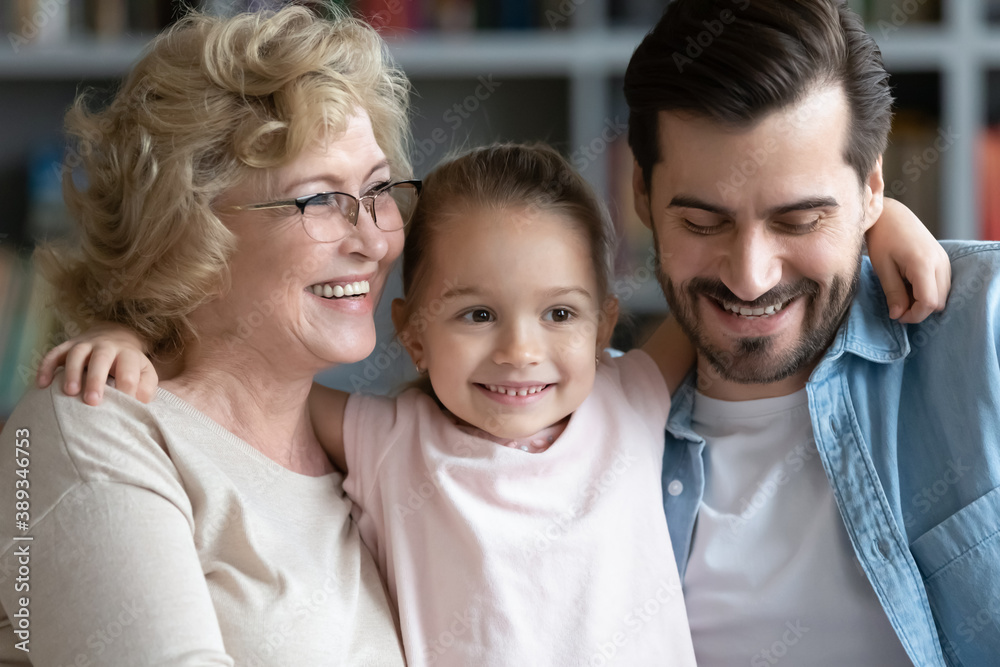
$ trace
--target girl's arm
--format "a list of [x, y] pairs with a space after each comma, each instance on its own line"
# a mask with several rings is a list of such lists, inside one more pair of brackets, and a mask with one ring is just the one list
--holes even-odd
[[668, 386], [671, 396], [679, 386], [690, 370], [695, 361], [695, 349], [673, 315], [668, 315], [667, 319], [660, 325], [642, 347], [643, 351], [651, 356], [659, 368]]
[[905, 323], [920, 323], [933, 312], [944, 310], [951, 284], [951, 263], [946, 252], [918, 218], [904, 204], [886, 197], [882, 215], [868, 231], [866, 237], [870, 259], [884, 290], [891, 317]]
[[344, 420], [347, 401], [349, 394], [345, 392], [329, 388], [314, 382], [308, 400], [310, 417], [317, 438], [336, 466], [344, 473], [348, 473], [344, 443]]

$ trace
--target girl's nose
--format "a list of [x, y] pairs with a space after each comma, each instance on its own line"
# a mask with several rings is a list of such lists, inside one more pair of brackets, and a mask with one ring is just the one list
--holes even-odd
[[542, 345], [538, 336], [527, 325], [511, 324], [502, 332], [493, 356], [494, 362], [498, 364], [508, 364], [518, 368], [526, 367], [540, 362], [544, 355]]

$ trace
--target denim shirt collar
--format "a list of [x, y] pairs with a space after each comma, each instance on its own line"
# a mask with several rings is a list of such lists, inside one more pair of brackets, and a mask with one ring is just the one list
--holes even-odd
[[864, 257], [858, 290], [845, 322], [840, 327], [834, 339], [810, 377], [809, 383], [821, 381], [831, 373], [836, 366], [835, 362], [845, 354], [849, 353], [874, 363], [890, 363], [904, 358], [910, 354], [911, 349], [905, 325], [890, 319], [885, 295], [869, 259]]

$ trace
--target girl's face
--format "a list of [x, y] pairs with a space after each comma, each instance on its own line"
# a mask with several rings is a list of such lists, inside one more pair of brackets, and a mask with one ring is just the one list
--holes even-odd
[[618, 311], [613, 299], [602, 304], [587, 238], [578, 225], [561, 214], [535, 210], [491, 210], [471, 208], [465, 215], [456, 215], [436, 230], [427, 261], [427, 272], [419, 304], [411, 312], [409, 323], [402, 322], [403, 303], [393, 304], [397, 327], [417, 366], [427, 369], [435, 393], [445, 407], [462, 420], [500, 438], [529, 437], [573, 413], [590, 393], [595, 379], [596, 357], [609, 339]]

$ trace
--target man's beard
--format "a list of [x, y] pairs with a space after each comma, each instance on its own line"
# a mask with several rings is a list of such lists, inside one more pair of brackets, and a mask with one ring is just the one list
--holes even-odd
[[[693, 278], [684, 288], [685, 299], [657, 262], [658, 278], [672, 313], [700, 355], [708, 361], [722, 380], [743, 384], [769, 384], [785, 379], [814, 364], [831, 344], [855, 297], [859, 284], [862, 259], [859, 251], [853, 273], [849, 276], [836, 275], [831, 283], [825, 307], [819, 312], [820, 284], [804, 278], [793, 283], [778, 285], [749, 304], [737, 297], [719, 279]], [[712, 343], [703, 324], [698, 317], [695, 306], [700, 295], [717, 302], [735, 303], [748, 307], [762, 307], [796, 298], [808, 299], [799, 340], [788, 349], [776, 353], [772, 336], [748, 337], [733, 339], [731, 349], [724, 349]]]

